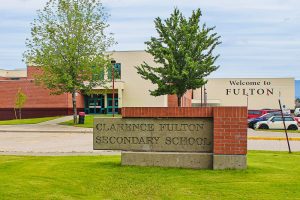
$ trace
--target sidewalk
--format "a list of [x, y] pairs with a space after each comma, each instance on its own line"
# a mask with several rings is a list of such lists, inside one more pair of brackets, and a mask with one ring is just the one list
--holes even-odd
[[48, 121], [37, 124], [31, 124], [11, 125], [0, 125], [0, 132], [30, 132], [51, 133], [92, 133], [94, 129], [90, 128], [86, 128], [78, 127], [63, 125], [59, 125], [59, 123], [73, 119], [72, 118], [72, 116], [66, 116], [64, 117], [63, 117]]

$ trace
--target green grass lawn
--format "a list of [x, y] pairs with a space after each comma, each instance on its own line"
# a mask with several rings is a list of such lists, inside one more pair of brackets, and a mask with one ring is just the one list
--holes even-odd
[[0, 199], [120, 199], [222, 199], [273, 199], [300, 199], [300, 153], [259, 152], [251, 151], [248, 155], [248, 170], [198, 170], [151, 167], [136, 167], [120, 166], [120, 156], [95, 156], [43, 157], [21, 156], [0, 156]]
[[60, 117], [55, 116], [57, 117], [46, 117], [40, 118], [24, 119], [20, 119], [8, 120], [0, 121], [0, 125], [10, 125], [27, 124], [35, 124], [51, 120], [58, 118]]
[[[59, 123], [62, 125], [66, 125], [79, 127], [92, 128], [93, 128], [93, 121], [94, 117], [111, 118], [112, 118], [112, 115], [110, 114], [102, 114], [98, 115], [86, 115], [85, 118], [85, 123], [83, 124], [74, 124], [73, 121], [74, 120], [70, 120], [65, 122]], [[117, 118], [121, 117], [121, 115], [118, 115], [118, 114], [114, 116]]]

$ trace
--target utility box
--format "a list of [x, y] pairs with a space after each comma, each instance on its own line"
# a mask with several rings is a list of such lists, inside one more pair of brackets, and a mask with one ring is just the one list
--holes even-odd
[[78, 123], [80, 124], [84, 124], [85, 116], [85, 112], [79, 112], [79, 122]]

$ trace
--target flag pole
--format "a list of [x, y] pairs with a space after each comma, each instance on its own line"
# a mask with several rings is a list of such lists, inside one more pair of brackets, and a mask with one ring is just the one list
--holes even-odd
[[286, 125], [283, 113], [282, 106], [280, 98], [280, 92], [279, 94], [279, 104], [282, 118], [285, 132], [287, 142], [289, 151], [289, 153], [292, 153], [291, 150], [288, 136], [287, 132]]

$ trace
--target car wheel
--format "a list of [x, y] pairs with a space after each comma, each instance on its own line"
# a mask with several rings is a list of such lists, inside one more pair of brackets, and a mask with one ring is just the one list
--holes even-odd
[[289, 125], [288, 128], [288, 130], [298, 130], [298, 127], [295, 125]]
[[261, 124], [259, 127], [259, 129], [269, 129], [268, 125], [264, 124]]
[[248, 128], [254, 129], [254, 124], [253, 123], [249, 123], [248, 126]]

